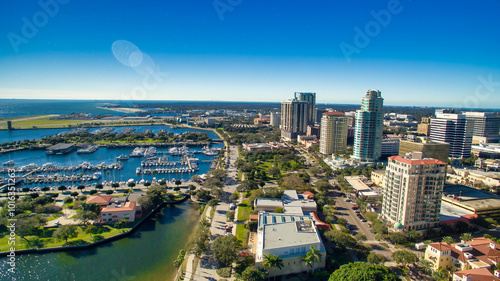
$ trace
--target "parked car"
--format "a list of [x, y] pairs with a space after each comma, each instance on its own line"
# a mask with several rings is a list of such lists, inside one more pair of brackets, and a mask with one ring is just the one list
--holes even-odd
[[237, 206], [235, 205], [237, 204], [231, 203], [230, 206], [230, 210], [235, 210]]

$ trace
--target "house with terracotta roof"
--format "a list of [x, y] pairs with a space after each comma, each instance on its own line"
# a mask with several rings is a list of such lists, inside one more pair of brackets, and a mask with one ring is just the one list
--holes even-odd
[[96, 203], [103, 207], [107, 206], [110, 202], [112, 198], [112, 196], [110, 195], [100, 195], [98, 196], [91, 196], [87, 199], [86, 204]]
[[115, 206], [112, 205], [102, 209], [101, 212], [101, 220], [104, 222], [117, 222], [125, 219], [131, 222], [134, 222], [138, 208], [136, 202], [126, 202], [122, 208], [121, 205]]
[[453, 275], [453, 281], [500, 281], [500, 272], [499, 270], [495, 270], [493, 275], [488, 269], [484, 268], [475, 268], [477, 269], [472, 269], [463, 271], [455, 272]]
[[110, 195], [104, 195], [102, 196], [92, 196], [88, 198], [86, 202], [87, 204], [96, 203], [101, 206], [100, 221], [105, 223], [112, 222], [117, 222], [126, 219], [133, 223], [136, 217], [140, 217], [142, 208], [138, 206], [136, 202], [132, 202], [128, 201], [128, 197], [116, 197], [114, 198]]
[[464, 271], [472, 269], [484, 268], [490, 270], [494, 267], [498, 266], [500, 261], [500, 244], [486, 238], [475, 238], [472, 241], [450, 244], [444, 242], [432, 243], [427, 246], [425, 253], [425, 259], [432, 263], [432, 269], [436, 271], [441, 268], [443, 268], [451, 272], [455, 272]]

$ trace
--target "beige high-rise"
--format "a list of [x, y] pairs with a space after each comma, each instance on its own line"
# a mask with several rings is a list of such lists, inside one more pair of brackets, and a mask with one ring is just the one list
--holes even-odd
[[383, 190], [383, 200], [381, 218], [394, 228], [407, 231], [415, 229], [416, 230], [426, 229], [435, 227], [439, 222], [440, 215], [441, 199], [446, 176], [445, 173], [446, 163], [436, 159], [422, 158], [422, 152], [414, 152], [407, 157], [397, 156], [389, 157], [388, 165], [386, 169]]
[[336, 152], [342, 152], [346, 151], [347, 141], [348, 119], [343, 112], [327, 112], [323, 114], [321, 121], [320, 140], [320, 153], [328, 155], [332, 154]]

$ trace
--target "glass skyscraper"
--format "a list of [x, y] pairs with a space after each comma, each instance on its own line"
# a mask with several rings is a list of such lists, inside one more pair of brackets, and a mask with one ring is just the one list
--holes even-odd
[[360, 161], [368, 162], [375, 161], [380, 158], [381, 154], [382, 139], [383, 133], [383, 99], [379, 90], [372, 89], [367, 91], [366, 97], [362, 99], [361, 109], [356, 111], [355, 129], [353, 158]]

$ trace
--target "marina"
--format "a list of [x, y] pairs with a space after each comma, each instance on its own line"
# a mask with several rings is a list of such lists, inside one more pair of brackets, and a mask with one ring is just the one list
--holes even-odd
[[[217, 165], [213, 161], [223, 147], [222, 143], [199, 142], [173, 143], [123, 144], [91, 145], [59, 144], [48, 147], [43, 151], [44, 147], [12, 151], [0, 155], [0, 186], [9, 180], [9, 169], [16, 174], [11, 180], [16, 180], [18, 190], [25, 188], [36, 191], [46, 186], [55, 187], [62, 185], [73, 187], [81, 185], [92, 186], [98, 184], [111, 185], [114, 181], [126, 186], [127, 181], [139, 182], [141, 180], [152, 182], [162, 179], [169, 182], [173, 179], [187, 181], [195, 174], [204, 174]], [[141, 131], [147, 130], [158, 131], [171, 129], [167, 126], [139, 126]], [[180, 132], [197, 131], [193, 129], [177, 128]], [[180, 148], [181, 153], [171, 153], [173, 148]], [[36, 130], [39, 136], [44, 135], [44, 129]], [[210, 131], [203, 131], [216, 138], [216, 134]], [[129, 127], [121, 130], [133, 131], [137, 128]], [[99, 128], [93, 128], [94, 132]]]

